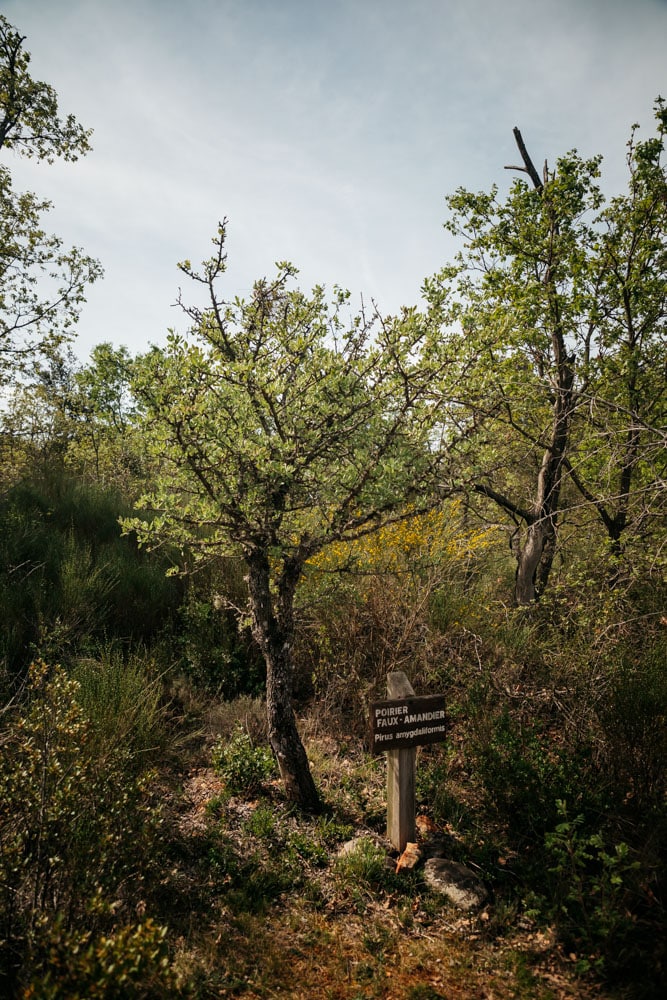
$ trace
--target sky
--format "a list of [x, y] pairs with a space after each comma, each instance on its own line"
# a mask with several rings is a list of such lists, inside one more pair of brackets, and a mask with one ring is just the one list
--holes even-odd
[[174, 304], [181, 287], [185, 301], [197, 301], [176, 262], [208, 258], [219, 219], [228, 218], [228, 269], [223, 297], [247, 296], [255, 279], [272, 273], [276, 260], [289, 260], [299, 268], [300, 287], [339, 285], [350, 290], [353, 305], [373, 300], [384, 315], [419, 302], [422, 281], [449, 261], [458, 247], [443, 229], [447, 196], [458, 188], [506, 190], [515, 176], [503, 166], [520, 162], [511, 129], [518, 126], [536, 165], [576, 148], [582, 156], [603, 155], [603, 184], [610, 195], [624, 190], [626, 145], [633, 122], [652, 134], [654, 97], [667, 94], [667, 0], [88, 0], [0, 0], [0, 11], [26, 38], [33, 76], [54, 86], [62, 109], [93, 130], [91, 154], [76, 163], [39, 164], [2, 152], [16, 185], [53, 201], [47, 228], [101, 260], [106, 276], [88, 291], [74, 348], [83, 361], [93, 346], [106, 340], [137, 353], [164, 339], [169, 328], [186, 330], [186, 318]]

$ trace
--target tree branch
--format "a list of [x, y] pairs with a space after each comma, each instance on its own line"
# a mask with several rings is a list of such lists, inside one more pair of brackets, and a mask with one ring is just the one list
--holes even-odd
[[[543, 191], [543, 182], [538, 173], [527, 150], [518, 127], [514, 127], [513, 132], [518, 148], [524, 163], [524, 167], [516, 166], [506, 166], [505, 169], [521, 171], [527, 173], [530, 177], [536, 190]], [[545, 178], [546, 176], [546, 162], [545, 164]]]
[[479, 483], [472, 484], [473, 491], [485, 496], [490, 499], [503, 509], [510, 514], [518, 517], [523, 520], [528, 524], [534, 523], [536, 519], [531, 512], [515, 503], [508, 498], [494, 490], [485, 484]]

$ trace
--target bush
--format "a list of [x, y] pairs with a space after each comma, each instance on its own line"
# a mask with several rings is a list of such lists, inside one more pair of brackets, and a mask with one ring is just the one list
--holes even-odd
[[338, 858], [336, 868], [343, 880], [353, 886], [360, 886], [369, 890], [378, 891], [390, 887], [393, 881], [386, 850], [369, 838], [360, 838], [350, 851]]
[[580, 801], [590, 789], [592, 783], [587, 772], [591, 758], [576, 747], [564, 745], [557, 732], [549, 729], [541, 730], [539, 723], [522, 723], [505, 709], [496, 715], [487, 716], [470, 747], [474, 761], [476, 776], [482, 786], [486, 805], [513, 835], [540, 844], [546, 831], [552, 828], [557, 818], [557, 799]]
[[115, 745], [96, 750], [89, 721], [78, 702], [79, 685], [60, 668], [37, 662], [31, 666], [25, 706], [10, 705], [4, 711], [0, 765], [0, 940], [4, 943], [0, 959], [0, 982], [13, 983], [38, 945], [39, 929], [59, 914], [70, 930], [82, 925], [87, 929], [113, 916], [105, 901], [113, 901], [116, 910], [133, 890], [141, 892], [147, 859], [155, 842], [157, 817], [148, 794], [149, 775], [136, 773], [130, 766], [126, 749]]
[[222, 599], [216, 594], [211, 595], [214, 584], [224, 588], [235, 582], [219, 578], [211, 580], [197, 580], [197, 586], [191, 581], [186, 597], [179, 611], [178, 642], [181, 655], [180, 666], [184, 674], [199, 686], [229, 701], [243, 695], [257, 696], [264, 691], [266, 674], [265, 663], [252, 643], [251, 637], [240, 632], [236, 615], [220, 606]]
[[275, 775], [276, 765], [272, 751], [267, 747], [253, 745], [250, 736], [238, 725], [229, 739], [219, 738], [212, 749], [212, 759], [214, 768], [223, 779], [230, 794], [242, 794], [251, 795], [257, 793], [267, 781]]
[[297, 684], [315, 689], [320, 715], [328, 716], [330, 724], [359, 736], [367, 734], [367, 701], [384, 695], [387, 672], [405, 669], [416, 690], [442, 684], [443, 675], [456, 674], [457, 659], [448, 631], [475, 601], [473, 590], [478, 584], [480, 568], [487, 559], [495, 530], [471, 531], [461, 516], [460, 503], [450, 502], [443, 509], [409, 517], [353, 542], [331, 545], [309, 562], [299, 589], [301, 624], [296, 651]]
[[605, 740], [605, 757], [610, 774], [622, 797], [632, 802], [638, 811], [659, 808], [665, 802], [666, 782], [665, 760], [667, 760], [667, 692], [667, 641], [647, 642], [641, 651], [622, 650], [617, 667], [612, 668], [608, 689], [598, 705], [598, 714]]
[[105, 491], [61, 474], [40, 482], [25, 481], [14, 485], [0, 501], [0, 602], [4, 610], [0, 628], [0, 659], [14, 676], [22, 673], [33, 656], [62, 661], [111, 636], [127, 641], [148, 641], [169, 624], [181, 600], [181, 583], [165, 577], [166, 564], [163, 556], [158, 557], [138, 551], [132, 539], [122, 537], [118, 520], [125, 503], [112, 491]]
[[37, 966], [21, 994], [22, 1000], [138, 1000], [165, 1000], [182, 995], [177, 978], [171, 968], [166, 939], [167, 928], [158, 926], [149, 918], [141, 923], [127, 925], [103, 935], [86, 930], [67, 931], [58, 919], [41, 931], [33, 960]]
[[140, 755], [135, 767], [143, 767], [146, 760], [164, 748], [166, 738], [165, 715], [162, 704], [163, 690], [162, 680], [152, 660], [145, 654], [136, 653], [125, 656], [118, 645], [110, 644], [100, 650], [97, 658], [79, 659], [74, 665], [71, 675], [78, 685], [76, 700], [83, 710], [90, 724], [89, 739], [95, 742], [99, 753], [121, 750], [134, 760]]
[[[507, 616], [505, 626], [485, 633], [477, 671], [468, 671], [469, 685], [461, 700], [465, 776], [472, 788], [460, 786], [465, 802], [483, 801], [484, 839], [501, 855], [512, 858], [511, 865], [489, 867], [498, 895], [512, 893], [515, 905], [528, 904], [535, 914], [557, 927], [562, 944], [576, 956], [580, 971], [596, 971], [617, 982], [631, 982], [648, 997], [665, 959], [665, 779], [667, 684], [664, 666], [667, 653], [656, 616], [618, 607], [630, 597], [616, 594], [606, 604], [595, 607], [570, 592], [568, 604], [562, 591], [556, 600]], [[491, 629], [503, 619], [489, 619]], [[523, 632], [530, 641], [517, 641]]]
[[625, 842], [610, 843], [608, 831], [587, 831], [583, 814], [570, 817], [565, 801], [557, 804], [561, 822], [545, 837], [550, 887], [550, 897], [546, 908], [549, 916], [555, 923], [567, 947], [577, 955], [579, 971], [595, 970], [622, 974], [627, 978], [631, 968], [636, 973], [644, 971], [656, 957], [654, 931], [638, 918], [638, 904], [643, 895], [647, 899], [646, 888], [642, 884], [641, 866], [636, 854]]

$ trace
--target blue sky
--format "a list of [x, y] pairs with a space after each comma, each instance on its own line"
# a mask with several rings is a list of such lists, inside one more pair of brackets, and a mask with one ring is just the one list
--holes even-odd
[[229, 217], [227, 295], [247, 294], [255, 278], [271, 272], [275, 260], [288, 259], [299, 267], [302, 286], [339, 284], [388, 313], [419, 301], [422, 280], [450, 258], [456, 248], [442, 228], [446, 195], [461, 185], [476, 189], [508, 185], [513, 176], [502, 168], [518, 159], [511, 128], [518, 125], [537, 164], [575, 147], [583, 156], [602, 152], [605, 184], [611, 194], [623, 188], [625, 144], [633, 121], [652, 129], [652, 101], [660, 93], [667, 97], [667, 1], [659, 0], [211, 0], [0, 0], [0, 10], [27, 38], [33, 75], [54, 85], [63, 109], [94, 129], [92, 154], [75, 164], [33, 164], [6, 156], [17, 185], [54, 200], [48, 227], [100, 259], [107, 276], [89, 291], [75, 347], [84, 359], [92, 346], [106, 339], [138, 351], [162, 340], [169, 326], [184, 329], [184, 318], [172, 305], [184, 280], [175, 265], [185, 257], [197, 262], [208, 255], [219, 218]]

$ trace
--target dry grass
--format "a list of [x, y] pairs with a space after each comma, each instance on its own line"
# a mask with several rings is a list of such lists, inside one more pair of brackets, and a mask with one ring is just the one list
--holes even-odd
[[522, 997], [541, 999], [603, 997], [596, 988], [574, 979], [560, 956], [522, 941], [497, 947], [470, 931], [457, 928], [456, 921], [430, 920], [427, 928], [408, 931], [388, 913], [362, 917], [302, 914], [291, 908], [268, 919], [245, 922], [239, 930], [215, 941], [215, 949], [209, 953], [212, 974], [219, 976], [221, 968], [227, 968], [227, 985], [220, 985], [216, 995], [255, 998], [300, 998], [314, 1000], [355, 1000], [362, 997], [403, 1000], [435, 1000], [439, 998], [478, 998], [487, 1000]]

